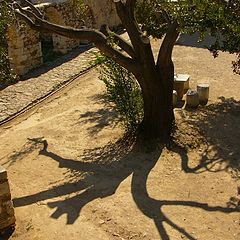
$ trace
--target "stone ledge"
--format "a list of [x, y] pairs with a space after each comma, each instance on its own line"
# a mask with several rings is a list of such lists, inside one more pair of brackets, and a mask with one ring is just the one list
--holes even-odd
[[15, 225], [15, 221], [16, 221], [14, 214], [14, 210], [13, 205], [11, 200], [11, 196], [9, 184], [7, 178], [7, 172], [1, 165], [0, 168], [0, 213], [0, 233], [6, 230], [6, 229]]

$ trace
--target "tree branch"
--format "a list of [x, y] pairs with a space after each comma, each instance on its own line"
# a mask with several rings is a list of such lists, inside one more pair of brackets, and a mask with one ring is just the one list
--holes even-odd
[[130, 58], [126, 56], [116, 49], [115, 49], [108, 43], [107, 38], [104, 34], [97, 30], [91, 29], [77, 29], [70, 27], [62, 26], [48, 22], [48, 21], [44, 20], [35, 14], [35, 10], [34, 12], [22, 8], [19, 4], [14, 5], [19, 9], [15, 10], [16, 14], [28, 23], [30, 27], [38, 31], [46, 31], [60, 35], [66, 37], [74, 39], [87, 40], [95, 44], [95, 45], [102, 53], [111, 58], [119, 64], [131, 72], [137, 74], [139, 70], [139, 64], [137, 61]]
[[137, 23], [134, 17], [133, 11], [130, 7], [130, 9], [128, 9], [126, 4], [130, 4], [132, 2], [136, 2], [134, 1], [127, 1], [127, 3], [124, 4], [121, 0], [115, 0], [115, 4], [118, 16], [119, 16], [128, 33], [132, 44], [136, 54], [139, 55], [140, 50], [139, 45], [141, 43], [141, 39], [142, 33], [139, 28]]
[[132, 45], [127, 42], [127, 41], [117, 34], [111, 31], [107, 26], [108, 25], [102, 25], [101, 29], [99, 30], [108, 37], [112, 37], [114, 41], [114, 43], [115, 43], [130, 56], [133, 58], [135, 58], [135, 53]]
[[15, 14], [20, 18], [29, 24], [30, 28], [31, 28], [37, 31], [41, 31], [40, 25], [39, 27], [36, 23], [35, 25], [35, 22], [33, 20], [19, 11], [15, 11]]
[[127, 0], [126, 2], [126, 6], [128, 10], [129, 8], [129, 11], [134, 18], [134, 11], [136, 4], [137, 0]]
[[170, 61], [171, 60], [172, 52], [174, 45], [179, 35], [179, 33], [177, 30], [177, 26], [178, 26], [176, 22], [173, 23], [168, 26], [168, 30], [161, 45], [158, 56], [157, 65], [160, 66], [161, 64], [161, 63]]
[[43, 15], [40, 11], [40, 10], [35, 7], [30, 1], [26, 0], [22, 0], [26, 5], [30, 7], [30, 8], [33, 12], [34, 13], [39, 17], [42, 18], [43, 16]]
[[170, 18], [167, 12], [167, 10], [166, 12], [163, 8], [162, 13], [162, 15], [166, 21], [169, 25], [172, 23]]

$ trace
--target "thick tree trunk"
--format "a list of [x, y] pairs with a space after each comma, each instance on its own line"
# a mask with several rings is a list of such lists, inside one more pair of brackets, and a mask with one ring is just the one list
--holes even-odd
[[144, 101], [144, 118], [142, 124], [142, 129], [143, 135], [147, 138], [153, 139], [151, 138], [159, 139], [165, 142], [169, 140], [171, 134], [174, 121], [173, 105], [172, 100], [173, 85], [174, 73], [173, 65], [172, 64], [168, 65], [162, 66], [160, 70], [157, 66], [154, 74], [144, 74], [145, 81], [148, 83], [147, 87], [142, 86], [143, 97]]
[[[142, 88], [144, 101], [144, 114], [143, 127], [145, 136], [151, 138], [158, 138], [165, 142], [169, 141], [171, 134], [173, 126], [174, 120], [173, 103], [172, 96], [173, 92], [174, 70], [174, 66], [172, 60], [172, 55], [173, 47], [178, 36], [177, 28], [177, 24], [175, 23], [170, 24], [159, 51], [158, 59], [154, 69], [151, 69], [149, 64], [143, 71], [143, 75], [147, 83], [147, 87], [143, 86]], [[143, 62], [148, 63], [148, 64], [153, 62], [145, 56]], [[154, 74], [149, 73], [154, 71]], [[147, 55], [151, 58], [150, 54]]]

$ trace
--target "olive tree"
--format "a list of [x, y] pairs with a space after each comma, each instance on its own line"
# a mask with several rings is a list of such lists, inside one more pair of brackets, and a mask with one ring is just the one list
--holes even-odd
[[[141, 124], [141, 128], [145, 136], [152, 138], [160, 138], [167, 142], [171, 133], [174, 120], [172, 97], [174, 77], [174, 65], [172, 59], [173, 48], [180, 33], [184, 32], [191, 33], [196, 32], [205, 33], [208, 29], [212, 35], [216, 36], [216, 40], [211, 49], [216, 56], [218, 50], [234, 52], [239, 54], [240, 39], [239, 20], [239, 0], [231, 0], [227, 1], [221, 0], [181, 0], [177, 1], [155, 0], [113, 0], [119, 17], [130, 38], [130, 42], [125, 41], [122, 37], [115, 33], [110, 31], [107, 26], [102, 26], [101, 30], [83, 28], [79, 29], [57, 25], [45, 20], [42, 13], [29, 2], [27, 0], [23, 0], [28, 6], [28, 8], [23, 8], [17, 3], [13, 4], [16, 14], [23, 19], [34, 29], [38, 31], [46, 31], [71, 38], [91, 41], [104, 55], [111, 58], [117, 63], [133, 74], [141, 87], [144, 104], [144, 116]], [[155, 59], [151, 48], [150, 35], [164, 39], [159, 47], [157, 59]], [[116, 44], [109, 43], [108, 38], [113, 38]], [[235, 71], [238, 71], [239, 58], [235, 65]]]

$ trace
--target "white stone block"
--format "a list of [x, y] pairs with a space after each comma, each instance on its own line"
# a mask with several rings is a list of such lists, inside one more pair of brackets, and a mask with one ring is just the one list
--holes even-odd
[[190, 83], [189, 84], [190, 80], [190, 75], [186, 74], [175, 74], [174, 78], [174, 82], [180, 82], [184, 84], [184, 93], [186, 93], [188, 91]]

